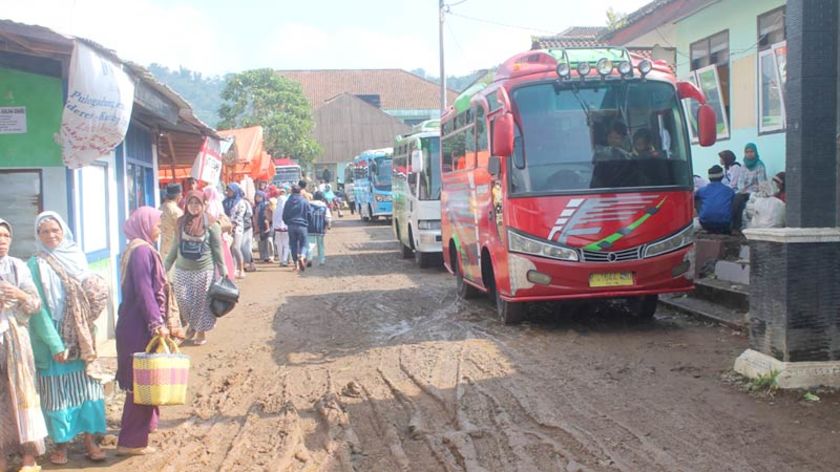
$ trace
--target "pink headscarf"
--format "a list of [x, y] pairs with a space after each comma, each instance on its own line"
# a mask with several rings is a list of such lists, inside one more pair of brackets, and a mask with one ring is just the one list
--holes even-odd
[[129, 218], [125, 223], [123, 228], [127, 238], [130, 240], [137, 239], [141, 239], [151, 244], [155, 243], [152, 237], [153, 228], [160, 222], [161, 216], [161, 211], [152, 207], [144, 206], [138, 208], [132, 212]]
[[222, 200], [216, 188], [208, 185], [203, 191], [206, 204], [206, 211], [216, 222], [224, 212], [224, 208], [222, 204]]

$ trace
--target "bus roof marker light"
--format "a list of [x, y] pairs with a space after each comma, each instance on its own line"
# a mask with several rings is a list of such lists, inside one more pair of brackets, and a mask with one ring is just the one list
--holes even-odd
[[652, 64], [649, 60], [644, 60], [640, 62], [638, 67], [642, 77], [643, 79], [652, 69]]
[[556, 70], [558, 76], [562, 79], [566, 79], [570, 78], [571, 74], [571, 69], [568, 63], [562, 62], [557, 65]]
[[599, 74], [603, 79], [612, 73], [613, 69], [613, 65], [611, 61], [607, 58], [601, 58], [597, 63], [596, 68]]
[[577, 69], [579, 75], [582, 81], [583, 80], [584, 80], [586, 76], [588, 76], [591, 70], [591, 65], [587, 62], [583, 61], [578, 64]]
[[622, 77], [627, 77], [632, 75], [632, 66], [630, 62], [626, 61], [621, 61], [618, 66], [618, 70]]

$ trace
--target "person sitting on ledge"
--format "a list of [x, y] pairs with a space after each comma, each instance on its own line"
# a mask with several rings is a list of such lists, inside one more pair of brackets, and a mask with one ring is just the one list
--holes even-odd
[[729, 234], [731, 230], [732, 214], [732, 203], [735, 191], [730, 187], [722, 183], [724, 176], [724, 170], [718, 165], [713, 165], [708, 172], [709, 184], [698, 190], [695, 194], [695, 202], [698, 207], [699, 219], [701, 227], [710, 233], [723, 234]]

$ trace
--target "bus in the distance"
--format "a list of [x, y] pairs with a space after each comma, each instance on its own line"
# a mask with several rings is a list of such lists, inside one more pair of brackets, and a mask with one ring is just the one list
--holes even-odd
[[272, 183], [277, 186], [289, 185], [288, 186], [297, 184], [301, 179], [302, 176], [301, 167], [291, 159], [279, 158], [281, 159], [274, 159], [275, 173], [272, 179]]
[[530, 302], [591, 299], [619, 299], [625, 301], [631, 315], [640, 320], [652, 319], [659, 294], [693, 289], [693, 179], [687, 118], [680, 100], [687, 99], [699, 103], [695, 120], [700, 145], [712, 146], [716, 137], [715, 114], [698, 88], [689, 82], [678, 82], [667, 64], [643, 59], [621, 48], [533, 50], [514, 56], [462, 94], [442, 117], [442, 242], [445, 265], [455, 276], [458, 295], [465, 299], [485, 292], [495, 299], [499, 317], [505, 324], [521, 321]]
[[356, 156], [353, 162], [354, 168], [354, 183], [353, 190], [356, 209], [363, 221], [376, 221], [381, 217], [392, 218], [392, 147], [373, 150], [367, 150]]
[[440, 120], [428, 120], [413, 127], [412, 132], [395, 138], [393, 164], [393, 214], [392, 225], [404, 258], [414, 257], [420, 267], [425, 268], [440, 262], [441, 251], [440, 190]]

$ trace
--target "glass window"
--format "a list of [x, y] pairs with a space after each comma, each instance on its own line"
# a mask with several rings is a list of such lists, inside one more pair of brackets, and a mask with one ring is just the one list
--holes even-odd
[[373, 169], [373, 183], [376, 188], [382, 190], [388, 190], [391, 188], [392, 170], [392, 158], [389, 156], [386, 157], [383, 156], [374, 158], [375, 165]]
[[[759, 52], [759, 132], [766, 132], [779, 131], [785, 129], [784, 85], [783, 76], [777, 63], [777, 54], [773, 48]], [[782, 58], [786, 57], [782, 54]]]
[[[691, 72], [695, 73], [698, 86], [706, 92], [703, 86], [716, 89], [715, 95], [719, 100], [721, 113], [718, 114], [718, 129], [726, 132], [724, 134], [718, 133], [718, 139], [724, 139], [729, 137], [727, 124], [730, 110], [729, 83], [730, 70], [729, 65], [729, 36], [728, 31], [724, 31], [700, 40], [690, 45]], [[715, 66], [716, 70], [715, 77], [716, 86], [712, 86], [711, 75], [707, 71], [704, 77], [700, 77], [701, 72], [709, 70], [709, 66]]]
[[719, 72], [718, 66], [712, 65], [696, 71], [697, 83], [699, 87], [703, 92], [709, 105], [714, 109], [717, 120], [717, 135], [718, 139], [724, 139], [729, 137], [728, 116], [722, 91], [723, 90], [718, 72]]
[[509, 166], [511, 174], [511, 193], [516, 194], [579, 192], [583, 190], [674, 186], [688, 189], [691, 185], [691, 174], [681, 108], [673, 85], [649, 80], [645, 82], [619, 82], [578, 85], [560, 88], [550, 83], [524, 86], [513, 91], [512, 98], [518, 112], [516, 119], [518, 125], [514, 142], [514, 154], [519, 154], [518, 165]]
[[419, 199], [423, 200], [439, 200], [441, 191], [440, 162], [440, 139], [436, 137], [422, 138], [422, 147], [424, 163], [423, 168], [423, 172], [420, 177]]
[[442, 172], [450, 172], [462, 169], [464, 164], [464, 160], [466, 141], [465, 129], [461, 129], [444, 137], [443, 143], [442, 158], [443, 165]]
[[771, 49], [776, 44], [786, 40], [785, 20], [785, 6], [781, 8], [768, 12], [758, 17], [758, 42], [759, 50]]

